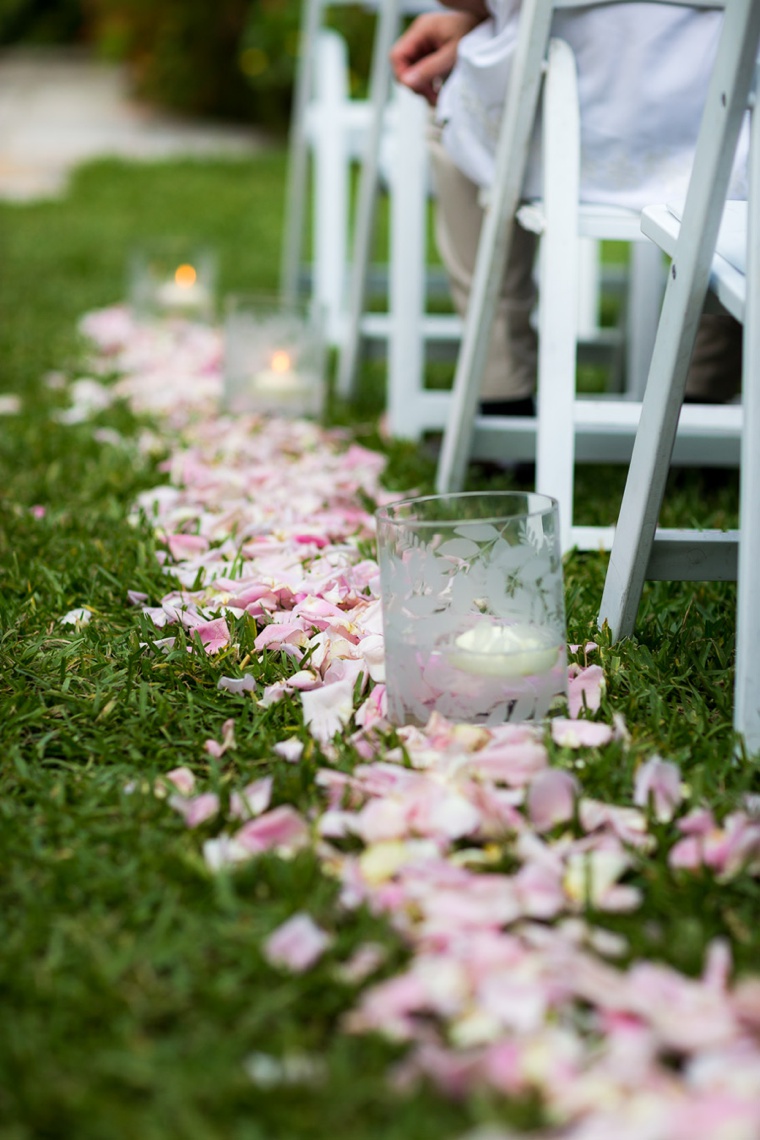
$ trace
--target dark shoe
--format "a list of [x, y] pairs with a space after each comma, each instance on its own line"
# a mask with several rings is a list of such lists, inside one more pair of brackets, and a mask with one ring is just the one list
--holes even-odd
[[489, 460], [474, 460], [471, 464], [471, 471], [482, 479], [491, 479], [508, 475], [518, 484], [530, 485], [531, 489], [535, 489], [536, 468], [534, 463], [525, 461], [514, 463], [500, 463]]
[[535, 416], [535, 405], [533, 396], [509, 400], [482, 400], [479, 406], [480, 415], [489, 416]]
[[[517, 483], [534, 485], [535, 481], [535, 464], [528, 462], [509, 463], [503, 464], [491, 461], [479, 461], [473, 466], [481, 477], [490, 478], [506, 474], [510, 474]], [[486, 416], [502, 416], [531, 417], [535, 416], [535, 404], [533, 396], [510, 400], [482, 400], [479, 406], [480, 414]]]
[[700, 319], [686, 383], [686, 403], [720, 404], [729, 401], [741, 391], [743, 336], [742, 325], [728, 314], [703, 313]]

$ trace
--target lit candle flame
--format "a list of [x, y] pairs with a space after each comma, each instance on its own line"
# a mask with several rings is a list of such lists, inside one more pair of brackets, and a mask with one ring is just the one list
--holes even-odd
[[277, 350], [272, 354], [271, 361], [271, 370], [277, 373], [284, 373], [290, 370], [292, 363], [290, 355], [285, 350]]
[[182, 288], [190, 288], [196, 283], [197, 277], [197, 273], [194, 267], [189, 264], [182, 264], [177, 269], [175, 273], [175, 281], [178, 286]]

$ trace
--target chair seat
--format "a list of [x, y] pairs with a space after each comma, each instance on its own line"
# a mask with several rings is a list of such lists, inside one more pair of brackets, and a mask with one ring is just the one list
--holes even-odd
[[[740, 322], [744, 321], [746, 297], [746, 265], [748, 206], [747, 201], [729, 201], [725, 205], [710, 272], [710, 289], [726, 310]], [[646, 207], [641, 216], [641, 231], [670, 256], [674, 254], [681, 226], [682, 206], [669, 204]]]
[[[610, 205], [587, 203], [580, 203], [577, 208], [578, 236], [592, 239], [631, 242], [644, 240], [641, 230], [639, 211]], [[531, 201], [520, 207], [516, 215], [518, 222], [524, 229], [540, 235], [544, 232], [547, 222], [546, 210], [542, 201]]]

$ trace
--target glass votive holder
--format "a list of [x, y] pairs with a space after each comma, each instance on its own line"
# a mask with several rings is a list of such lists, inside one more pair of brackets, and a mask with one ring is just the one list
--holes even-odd
[[376, 512], [385, 652], [388, 713], [392, 723], [425, 725], [434, 711], [452, 721], [487, 725], [543, 719], [556, 698], [567, 694], [566, 639], [563, 580], [557, 500], [533, 492], [475, 492], [408, 499], [387, 505]]
[[214, 319], [217, 266], [217, 256], [209, 249], [198, 248], [180, 240], [168, 239], [135, 251], [130, 259], [129, 274], [129, 301], [137, 317], [141, 319], [172, 317], [207, 323]]
[[319, 308], [305, 301], [288, 303], [274, 297], [240, 294], [227, 298], [224, 328], [224, 385], [223, 402], [226, 410], [232, 413], [268, 413], [289, 417], [318, 417], [323, 409], [325, 381], [325, 340]]

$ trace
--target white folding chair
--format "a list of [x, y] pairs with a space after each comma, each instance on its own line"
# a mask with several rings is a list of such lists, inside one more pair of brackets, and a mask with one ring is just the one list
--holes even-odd
[[[724, 25], [699, 136], [694, 167], [680, 222], [665, 208], [645, 211], [643, 226], [673, 256], [637, 435], [605, 584], [599, 620], [608, 623], [615, 638], [632, 634], [645, 579], [737, 580], [736, 659], [734, 726], [751, 753], [760, 750], [760, 448], [760, 115], [754, 110], [751, 123], [749, 205], [730, 204], [720, 230], [730, 169], [745, 109], [755, 107], [758, 90], [756, 62], [760, 39], [760, 4], [755, 0], [726, 0]], [[743, 325], [743, 425], [740, 473], [739, 532], [691, 531], [666, 532], [657, 526], [698, 318], [708, 287]]]
[[[369, 100], [371, 113], [360, 176], [352, 252], [345, 326], [341, 338], [336, 388], [343, 395], [353, 394], [362, 343], [367, 339], [384, 339], [387, 344], [387, 417], [389, 430], [398, 437], [417, 438], [426, 430], [443, 426], [448, 404], [448, 394], [425, 389], [425, 347], [430, 341], [459, 342], [462, 321], [454, 314], [427, 312], [428, 256], [427, 242], [430, 187], [426, 150], [428, 110], [425, 100], [391, 81], [389, 54], [402, 17], [437, 8], [435, 0], [384, 0], [373, 50], [373, 62]], [[389, 199], [388, 301], [386, 313], [367, 312], [367, 289], [377, 199], [381, 184], [381, 156], [386, 158], [384, 176]]]
[[[367, 338], [384, 334], [388, 341], [387, 420], [392, 435], [418, 439], [424, 431], [441, 430], [446, 424], [450, 403], [449, 393], [426, 388], [425, 363], [430, 342], [459, 342], [462, 325], [457, 316], [429, 313], [426, 302], [428, 177], [425, 141], [426, 102], [402, 87], [393, 88], [388, 175], [390, 186], [390, 274], [387, 317], [367, 313], [365, 303], [375, 199], [379, 182], [377, 150], [370, 146], [365, 153], [353, 252], [350, 310], [339, 359], [338, 390], [347, 395], [354, 390], [361, 344]], [[637, 335], [624, 336], [626, 391], [641, 396], [659, 310], [659, 298], [664, 281], [661, 262], [643, 239], [633, 212], [613, 226], [608, 222], [604, 236], [640, 243], [631, 256], [626, 327]], [[572, 265], [564, 236], [553, 218], [550, 232], [560, 239], [549, 243], [556, 254], [543, 260], [553, 280], [557, 269], [578, 299], [574, 317], [572, 373], [575, 368], [575, 348], [577, 344], [619, 350], [621, 329], [600, 329], [599, 317], [601, 287], [600, 246], [591, 228], [581, 242], [572, 242]], [[559, 184], [565, 187], [577, 172], [580, 130], [576, 114], [574, 125], [564, 112], [578, 103], [572, 60], [564, 58], [549, 69], [547, 119], [562, 126], [557, 134], [562, 162], [566, 155], [568, 169], [557, 171]], [[383, 121], [383, 99], [388, 98], [387, 73], [376, 73], [377, 86], [371, 99], [375, 121], [375, 147], [379, 146]], [[525, 216], [526, 228], [544, 228], [544, 216], [533, 211]], [[517, 442], [517, 459], [532, 455], [534, 442]], [[488, 435], [484, 437], [486, 454], [489, 450]]]
[[[442, 493], [462, 487], [469, 458], [536, 459], [538, 489], [559, 499], [562, 548], [608, 549], [614, 534], [613, 527], [580, 527], [573, 525], [573, 481], [575, 460], [626, 462], [630, 456], [642, 406], [632, 396], [641, 385], [636, 379], [625, 399], [575, 398], [576, 314], [566, 297], [573, 286], [568, 266], [575, 272], [580, 236], [641, 241], [638, 212], [579, 204], [579, 147], [567, 147], [567, 139], [579, 137], [577, 98], [566, 97], [575, 80], [572, 55], [563, 41], [549, 40], [554, 10], [623, 2], [627, 0], [523, 0], [516, 55], [513, 64], [496, 155], [496, 172], [479, 246], [476, 271], [454, 385], [454, 391], [438, 467], [437, 486]], [[514, 218], [542, 233], [542, 248], [537, 417], [523, 418], [480, 417], [475, 414], [490, 332]], [[718, 413], [696, 405], [685, 408], [674, 461], [704, 463], [729, 464], [738, 462], [741, 411], [734, 408]], [[544, 195], [542, 201], [519, 209], [528, 151], [542, 88]], [[722, 0], [651, 0], [698, 8], [722, 8]], [[634, 245], [635, 256], [651, 262], [660, 254]], [[647, 369], [640, 359], [636, 366], [639, 376]], [[644, 355], [648, 362], [651, 342]]]
[[[344, 343], [350, 303], [349, 262], [352, 166], [358, 162], [371, 169], [372, 180], [380, 181], [381, 152], [399, 117], [394, 106], [389, 103], [390, 75], [387, 57], [403, 16], [435, 7], [435, 0], [360, 0], [361, 6], [378, 13], [373, 43], [369, 98], [357, 99], [350, 97], [348, 52], [344, 39], [324, 24], [327, 11], [351, 0], [303, 0], [299, 57], [290, 130], [286, 212], [281, 271], [281, 292], [284, 299], [292, 302], [300, 295], [309, 197], [309, 171], [312, 167], [312, 245], [310, 294], [324, 312], [328, 342], [334, 346]], [[374, 209], [374, 197], [368, 197], [369, 180], [363, 174], [359, 192], [357, 231], [363, 226], [362, 218]], [[388, 321], [385, 314], [369, 315], [362, 328], [366, 336], [386, 337]], [[408, 191], [394, 211], [405, 230], [411, 229], [406, 214], [415, 198]], [[424, 197], [425, 190], [419, 187], [417, 197]]]

